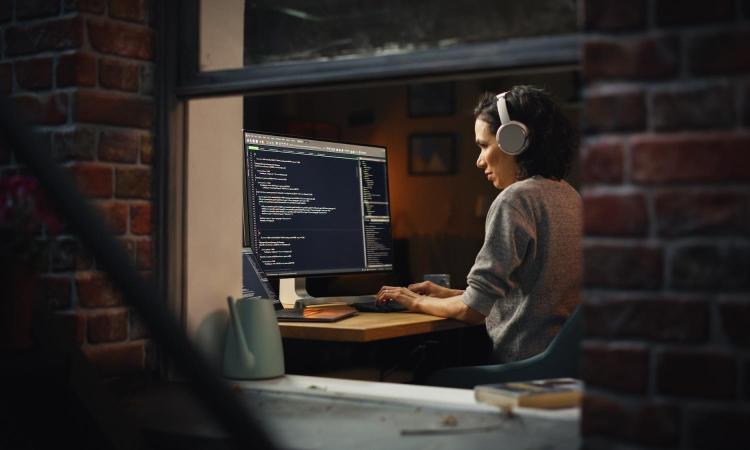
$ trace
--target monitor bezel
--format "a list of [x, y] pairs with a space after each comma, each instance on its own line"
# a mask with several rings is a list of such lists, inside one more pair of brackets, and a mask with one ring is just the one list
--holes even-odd
[[391, 273], [395, 271], [396, 253], [394, 244], [391, 202], [390, 176], [388, 172], [388, 148], [384, 145], [366, 144], [341, 140], [329, 140], [313, 138], [298, 135], [259, 131], [242, 128], [242, 135], [243, 201], [243, 246], [254, 252], [249, 235], [249, 225], [251, 221], [247, 193], [247, 174], [245, 133], [251, 133], [278, 137], [310, 140], [318, 142], [335, 143], [384, 149], [387, 181], [386, 186], [388, 201], [388, 213], [391, 225], [390, 244], [392, 263], [390, 269], [359, 270], [352, 271], [340, 270], [318, 272], [297, 272], [278, 274], [268, 271], [257, 256], [257, 261], [267, 277], [276, 279], [287, 278], [305, 278], [326, 277], [342, 275], [357, 275]]

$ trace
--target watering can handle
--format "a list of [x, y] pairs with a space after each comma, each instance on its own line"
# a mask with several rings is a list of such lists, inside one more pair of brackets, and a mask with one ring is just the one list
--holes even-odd
[[230, 319], [235, 331], [235, 335], [238, 341], [238, 347], [242, 355], [241, 357], [245, 360], [245, 364], [248, 369], [254, 366], [255, 360], [254, 356], [248, 347], [247, 343], [236, 306], [236, 302], [232, 296], [228, 296], [227, 299], [230, 315]]

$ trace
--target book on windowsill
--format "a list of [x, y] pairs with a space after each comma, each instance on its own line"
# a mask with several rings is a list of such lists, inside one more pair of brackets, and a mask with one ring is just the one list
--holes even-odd
[[583, 384], [580, 380], [571, 378], [557, 378], [550, 379], [478, 385], [474, 388], [475, 399], [479, 402], [495, 405], [505, 409], [516, 407], [522, 407], [552, 409], [575, 407], [580, 406], [583, 388]]

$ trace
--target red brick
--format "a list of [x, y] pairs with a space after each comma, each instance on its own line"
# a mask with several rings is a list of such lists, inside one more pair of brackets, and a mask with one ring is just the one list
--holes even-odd
[[56, 50], [80, 48], [83, 42], [83, 20], [79, 17], [74, 17], [36, 23], [29, 26], [14, 26], [7, 29], [6, 34], [6, 55], [11, 56], [34, 53], [51, 50]]
[[154, 55], [154, 49], [153, 32], [149, 29], [141, 26], [129, 25], [107, 20], [92, 19], [88, 21], [88, 27], [90, 43], [95, 50], [103, 53], [145, 60], [152, 60]]
[[91, 345], [83, 347], [84, 352], [88, 358], [101, 375], [105, 377], [118, 376], [140, 373], [145, 369], [145, 341], [135, 341], [124, 343]]
[[731, 409], [733, 405], [724, 405], [720, 408], [689, 409], [686, 415], [685, 439], [689, 444], [689, 448], [696, 449], [728, 449], [745, 450], [750, 448], [750, 435], [747, 430], [750, 419], [750, 411]]
[[16, 2], [16, 17], [19, 19], [25, 19], [57, 15], [60, 11], [60, 0], [23, 0]]
[[99, 80], [102, 87], [132, 92], [138, 91], [139, 85], [139, 80], [140, 72], [138, 64], [125, 63], [120, 61], [109, 59], [102, 59], [99, 63]]
[[106, 6], [106, 0], [64, 0], [64, 8], [66, 12], [76, 11], [83, 12], [98, 14], [104, 13]]
[[617, 391], [640, 394], [646, 393], [648, 388], [649, 366], [649, 353], [647, 348], [642, 345], [601, 344], [585, 343], [583, 347], [583, 353], [582, 376], [587, 386], [592, 385], [606, 388]]
[[70, 167], [70, 169], [80, 191], [85, 195], [89, 197], [102, 198], [108, 198], [112, 197], [113, 191], [113, 183], [112, 168], [108, 166], [97, 165], [84, 163]]
[[96, 154], [96, 131], [92, 129], [83, 127], [78, 127], [74, 129], [53, 134], [52, 153], [60, 161], [89, 161], [94, 159]]
[[606, 142], [587, 143], [583, 149], [581, 159], [581, 175], [584, 182], [589, 183], [610, 183], [617, 184], [623, 181], [624, 167], [624, 150], [621, 141], [604, 141]]
[[60, 276], [47, 275], [40, 278], [43, 291], [43, 296], [46, 305], [53, 309], [64, 309], [71, 306], [71, 279], [68, 275]]
[[655, 196], [655, 206], [657, 229], [659, 236], [671, 237], [697, 235], [750, 235], [750, 195], [744, 193], [727, 191], [693, 190], [681, 190], [671, 189], [657, 192]]
[[151, 206], [150, 202], [145, 204], [131, 204], [130, 209], [130, 233], [137, 235], [149, 235], [151, 232]]
[[721, 291], [737, 291], [750, 289], [750, 278], [747, 269], [750, 265], [750, 247], [744, 245], [722, 244], [696, 244], [680, 246], [672, 251], [671, 258], [671, 280], [670, 287], [683, 290], [703, 290], [712, 292]]
[[584, 247], [584, 284], [588, 287], [631, 289], [655, 289], [660, 288], [662, 284], [663, 261], [662, 248], [643, 245], [588, 244], [587, 244]]
[[151, 195], [151, 172], [150, 168], [133, 167], [121, 168], [116, 168], [116, 184], [115, 195], [120, 198], [128, 198], [149, 199]]
[[12, 63], [2, 63], [0, 66], [0, 94], [8, 94], [12, 91], [13, 85], [13, 78]]
[[589, 95], [584, 98], [585, 122], [584, 128], [587, 132], [608, 131], [630, 131], [643, 130], [646, 125], [646, 114], [645, 97], [642, 92], [629, 92], [624, 93], [597, 95]]
[[122, 304], [121, 294], [115, 291], [108, 280], [103, 274], [95, 272], [78, 272], [75, 280], [78, 294], [79, 306], [86, 308], [97, 308], [117, 306]]
[[632, 440], [639, 443], [656, 446], [675, 446], [679, 441], [681, 433], [681, 417], [679, 408], [674, 405], [662, 403], [651, 403], [640, 406], [636, 411], [631, 434]]
[[584, 2], [585, 24], [586, 30], [613, 31], [643, 29], [646, 24], [647, 5], [645, 0], [637, 0], [628, 2], [624, 2], [616, 0], [587, 0]]
[[[679, 409], [673, 405], [665, 402], [639, 402], [629, 401], [612, 396], [606, 396], [601, 394], [585, 392], [582, 407], [581, 433], [584, 437], [593, 436], [606, 436], [620, 438], [632, 443], [661, 446], [671, 446], [679, 443], [680, 429], [680, 418]], [[602, 448], [612, 448], [610, 444]]]
[[632, 176], [634, 181], [641, 183], [696, 182], [725, 182], [750, 180], [750, 154], [747, 150], [750, 146], [750, 136], [738, 134], [716, 134], [675, 135], [653, 135], [637, 138], [632, 141]]
[[136, 246], [137, 254], [136, 261], [136, 265], [138, 270], [153, 270], [153, 245], [151, 239], [141, 240], [137, 241]]
[[153, 100], [106, 92], [86, 91], [78, 91], [75, 96], [75, 117], [77, 121], [84, 122], [140, 128], [149, 128], [153, 125], [154, 113]]
[[49, 89], [52, 85], [52, 58], [35, 58], [16, 62], [15, 65], [16, 81], [21, 88], [31, 90]]
[[631, 415], [622, 403], [613, 398], [593, 393], [586, 391], [583, 396], [581, 418], [581, 433], [584, 437], [589, 436], [600, 435], [616, 437], [620, 437], [626, 434], [625, 425], [629, 423]]
[[126, 340], [128, 336], [128, 313], [124, 310], [108, 310], [87, 316], [87, 330], [88, 342], [93, 343], [114, 342]]
[[86, 335], [86, 318], [81, 314], [73, 310], [68, 312], [59, 312], [51, 315], [50, 325], [52, 329], [52, 336], [59, 339], [71, 340], [79, 345], [84, 344]]
[[704, 0], [656, 0], [655, 13], [655, 17], [656, 23], [660, 26], [699, 24], [728, 21], [734, 18], [735, 8], [733, 0], [716, 0], [711, 2], [709, 8]]
[[657, 356], [657, 386], [659, 394], [685, 397], [700, 398], [732, 398], [736, 395], [737, 387], [737, 362], [731, 354], [722, 351], [684, 350], [666, 350]]
[[139, 133], [133, 131], [119, 132], [108, 132], [106, 131], [101, 134], [98, 153], [99, 160], [126, 163], [133, 163], [137, 162], [140, 149], [141, 137]]
[[736, 95], [730, 86], [707, 86], [696, 89], [673, 89], [656, 92], [653, 96], [653, 106], [651, 110], [651, 122], [654, 129], [659, 131], [705, 129], [718, 128], [730, 128], [736, 126], [738, 115], [734, 104]]
[[60, 56], [57, 67], [56, 74], [56, 82], [58, 87], [79, 86], [85, 86], [92, 87], [96, 85], [97, 77], [97, 68], [96, 57], [87, 53], [77, 52]]
[[146, 19], [146, 0], [111, 0], [109, 12], [110, 17], [120, 19], [138, 22], [144, 22]]
[[750, 31], [725, 31], [695, 37], [689, 41], [687, 48], [688, 67], [693, 74], [709, 74], [724, 75], [728, 73], [745, 73], [750, 72]]
[[629, 299], [608, 299], [598, 302], [586, 302], [584, 309], [586, 319], [585, 326], [587, 335], [595, 337], [629, 339], [645, 339], [653, 341], [696, 342], [706, 342], [709, 337], [709, 329], [710, 311], [708, 302], [701, 300], [688, 300], [672, 297], [659, 298], [655, 297]]
[[608, 79], [633, 79], [638, 80], [661, 79], [669, 78], [677, 75], [679, 64], [679, 48], [677, 39], [673, 37], [647, 37], [615, 40], [596, 39], [585, 42], [583, 48], [583, 72], [585, 80]]
[[605, 194], [587, 192], [583, 195], [584, 207], [584, 227], [586, 235], [631, 236], [646, 236], [648, 229], [648, 217], [645, 197], [641, 194], [627, 193], [619, 194], [603, 193]]
[[101, 203], [97, 205], [99, 210], [104, 217], [112, 232], [117, 235], [123, 235], [127, 232], [128, 216], [128, 204], [121, 202], [106, 201], [108, 202]]
[[141, 153], [140, 162], [143, 164], [151, 164], [153, 155], [153, 139], [151, 135], [143, 135], [141, 143]]
[[632, 445], [634, 443], [663, 448], [674, 448], [679, 443], [681, 428], [680, 409], [674, 405], [664, 402], [636, 402], [587, 392], [584, 397], [581, 419], [581, 434], [586, 437], [597, 437], [600, 442], [602, 436], [622, 439], [632, 444], [620, 447], [607, 441], [599, 446], [590, 444], [596, 441], [590, 438], [586, 440], [586, 444], [583, 448], [590, 449], [631, 448], [644, 448]]
[[723, 331], [733, 345], [739, 346], [745, 348], [750, 348], [750, 299], [740, 301], [732, 301], [724, 300], [719, 303], [719, 309]]
[[67, 121], [68, 111], [68, 96], [65, 94], [51, 94], [47, 95], [23, 95], [14, 97], [13, 100], [18, 108], [19, 112], [32, 123], [42, 125], [56, 125], [63, 124]]

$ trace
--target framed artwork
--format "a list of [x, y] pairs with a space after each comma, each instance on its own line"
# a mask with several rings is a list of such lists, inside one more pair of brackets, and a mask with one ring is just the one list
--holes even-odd
[[413, 134], [409, 136], [408, 159], [408, 173], [411, 175], [450, 175], [456, 173], [456, 138], [454, 134], [448, 133], [435, 133], [433, 134]]
[[408, 115], [411, 117], [420, 117], [449, 116], [454, 114], [454, 86], [453, 82], [437, 82], [433, 83], [425, 83], [408, 85], [407, 101], [408, 103]]

